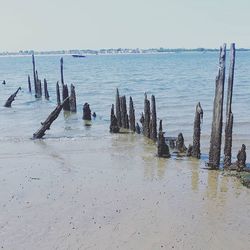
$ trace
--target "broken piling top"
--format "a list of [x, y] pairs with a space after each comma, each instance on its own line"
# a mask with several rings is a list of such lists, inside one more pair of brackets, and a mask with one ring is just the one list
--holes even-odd
[[213, 117], [211, 133], [210, 144], [209, 157], [209, 161], [208, 165], [213, 169], [218, 169], [220, 164], [221, 144], [222, 133], [223, 111], [224, 86], [225, 78], [225, 71], [226, 49], [226, 44], [224, 44], [221, 48], [220, 46], [219, 66], [218, 75], [216, 76], [215, 87], [215, 95], [213, 107]]

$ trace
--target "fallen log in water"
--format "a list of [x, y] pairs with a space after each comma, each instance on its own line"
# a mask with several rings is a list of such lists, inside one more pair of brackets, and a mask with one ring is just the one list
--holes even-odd
[[64, 100], [62, 104], [58, 105], [51, 113], [45, 121], [41, 123], [42, 127], [35, 133], [33, 135], [33, 139], [41, 139], [45, 134], [46, 130], [49, 130], [52, 123], [56, 120], [60, 113], [63, 107], [63, 106], [68, 99], [69, 97], [68, 98]]
[[232, 153], [231, 154], [232, 148], [232, 140], [233, 122], [232, 103], [233, 86], [234, 78], [235, 57], [235, 56], [235, 43], [231, 44], [230, 53], [230, 63], [229, 70], [228, 85], [227, 98], [226, 115], [225, 134], [224, 156], [224, 168], [226, 168], [230, 167], [231, 163]]
[[5, 107], [11, 107], [12, 102], [14, 101], [16, 96], [19, 91], [20, 89], [21, 91], [21, 87], [20, 87], [16, 90], [17, 91], [13, 93], [7, 100], [4, 106]]
[[214, 102], [213, 107], [213, 117], [211, 133], [210, 144], [209, 157], [209, 161], [208, 166], [212, 169], [218, 169], [220, 164], [221, 146], [222, 131], [223, 113], [223, 106], [224, 90], [225, 74], [225, 70], [226, 48], [226, 44], [225, 44], [220, 48], [219, 67], [218, 75], [216, 77], [216, 85]]

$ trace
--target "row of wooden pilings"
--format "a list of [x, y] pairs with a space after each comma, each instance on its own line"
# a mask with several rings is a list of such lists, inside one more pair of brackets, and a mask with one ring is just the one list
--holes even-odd
[[[193, 144], [186, 148], [183, 135], [180, 133], [177, 138], [165, 137], [162, 127], [162, 121], [160, 119], [158, 131], [157, 130], [157, 122], [156, 103], [154, 94], [151, 97], [151, 104], [146, 94], [144, 100], [144, 114], [143, 112], [140, 119], [141, 127], [136, 123], [134, 106], [132, 96], [129, 100], [129, 114], [127, 113], [126, 96], [120, 96], [117, 88], [116, 94], [115, 103], [111, 108], [110, 127], [110, 133], [119, 133], [121, 129], [129, 129], [133, 132], [140, 133], [142, 129], [143, 135], [158, 143], [157, 144], [157, 153], [158, 157], [163, 157], [168, 158], [171, 156], [169, 147], [176, 150], [180, 153], [186, 154], [186, 156], [200, 159], [201, 153], [200, 147], [201, 131], [201, 125], [203, 118], [203, 110], [200, 103], [197, 104], [195, 111], [193, 138]], [[219, 169], [220, 167], [222, 137], [223, 115], [223, 106], [224, 92], [225, 76], [226, 54], [226, 43], [220, 48], [219, 63], [219, 68], [215, 83], [215, 94], [213, 108], [213, 116], [211, 132], [210, 143], [208, 167], [212, 169]], [[224, 153], [224, 158], [223, 165], [224, 169], [231, 169], [241, 171], [246, 168], [246, 146], [243, 144], [237, 155], [237, 161], [232, 164], [232, 141], [233, 123], [232, 102], [234, 77], [235, 59], [235, 45], [233, 42], [230, 49], [230, 61], [228, 81], [226, 112], [225, 134]]]

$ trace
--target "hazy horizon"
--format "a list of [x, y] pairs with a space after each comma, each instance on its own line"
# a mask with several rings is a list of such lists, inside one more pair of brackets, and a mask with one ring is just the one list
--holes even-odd
[[50, 51], [59, 50], [82, 49], [121, 48], [191, 48], [218, 48], [224, 41], [228, 44], [235, 42], [237, 48], [250, 48], [250, 31], [247, 26], [250, 21], [249, 11], [250, 7], [250, 1], [246, 0], [222, 0], [218, 1], [214, 0], [207, 1], [195, 0], [125, 0], [108, 0], [104, 1], [92, 0], [45, 0], [41, 1], [35, 0], [0, 0], [2, 11], [0, 18], [0, 26], [1, 34], [0, 51], [10, 51], [17, 52], [21, 50]]

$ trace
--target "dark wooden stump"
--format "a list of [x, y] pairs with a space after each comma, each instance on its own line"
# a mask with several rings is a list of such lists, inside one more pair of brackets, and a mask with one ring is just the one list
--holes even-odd
[[130, 130], [132, 130], [134, 132], [136, 131], [135, 122], [135, 112], [133, 102], [132, 97], [130, 97], [129, 108], [129, 116]]
[[122, 96], [121, 98], [120, 96], [120, 102], [121, 114], [121, 118], [122, 128], [129, 129], [129, 123], [127, 111], [126, 98], [126, 96]]
[[185, 153], [187, 149], [184, 142], [184, 138], [182, 133], [179, 133], [176, 141], [176, 149], [181, 153]]
[[37, 96], [37, 77], [36, 73], [35, 60], [34, 54], [32, 54], [32, 58], [33, 72], [34, 83], [35, 97]]
[[201, 152], [200, 151], [200, 144], [201, 128], [201, 124], [203, 117], [203, 110], [199, 102], [196, 107], [195, 117], [194, 122], [194, 127], [193, 140], [192, 151], [191, 155], [196, 158], [200, 159]]
[[47, 81], [48, 80], [44, 79], [44, 91], [45, 99], [48, 100], [49, 100], [49, 94], [48, 90]]
[[57, 80], [56, 88], [57, 102], [58, 106], [59, 105], [61, 104], [60, 91], [59, 83]]
[[[65, 85], [64, 83], [63, 87], [63, 91], [62, 94], [63, 102], [64, 102], [63, 109], [65, 111], [70, 111], [70, 107], [69, 100], [68, 96], [69, 97], [67, 84]], [[65, 103], [64, 101], [65, 99], [66, 101]]]
[[32, 92], [31, 85], [30, 75], [28, 75], [28, 87], [30, 94]]
[[60, 62], [60, 66], [61, 80], [61, 84], [64, 85], [64, 81], [63, 68], [63, 57], [61, 57]]
[[139, 134], [141, 133], [141, 129], [138, 123], [136, 123], [135, 131], [138, 135]]
[[144, 117], [143, 128], [143, 132], [144, 136], [145, 136], [149, 138], [150, 138], [150, 103], [148, 99], [147, 100], [147, 96], [145, 93], [144, 106]]
[[113, 103], [111, 108], [110, 123], [110, 132], [113, 133], [119, 133], [120, 127], [119, 129], [118, 122], [118, 121], [114, 113], [114, 107]]
[[11, 107], [12, 102], [14, 101], [17, 94], [21, 89], [21, 87], [20, 87], [16, 90], [17, 91], [13, 93], [7, 100], [4, 106], [5, 107]]
[[118, 126], [121, 127], [122, 127], [121, 112], [121, 107], [120, 100], [119, 91], [117, 87], [116, 92], [116, 117], [118, 121]]
[[231, 150], [232, 152], [232, 142], [233, 122], [232, 103], [233, 86], [234, 78], [235, 58], [235, 43], [231, 44], [230, 53], [230, 63], [229, 70], [228, 85], [227, 98], [226, 115], [225, 134], [224, 156], [224, 168], [229, 168], [231, 165], [231, 161], [232, 155]]
[[69, 101], [70, 105], [70, 111], [73, 112], [77, 112], [76, 102], [76, 98], [75, 87], [72, 83], [71, 86], [71, 92]]
[[[158, 139], [157, 152], [157, 156], [159, 157], [166, 158], [170, 158], [171, 156], [169, 152], [169, 148], [165, 141], [164, 132], [162, 132], [162, 129], [161, 129], [158, 134]], [[162, 127], [162, 122], [160, 119], [160, 123]]]
[[246, 166], [246, 147], [243, 143], [242, 146], [237, 155], [237, 159], [236, 163], [237, 169], [235, 169], [239, 172], [243, 171]]
[[33, 135], [33, 139], [41, 139], [45, 134], [46, 130], [49, 130], [52, 123], [56, 120], [60, 113], [63, 107], [63, 106], [68, 99], [69, 98], [65, 99], [63, 103], [62, 104], [57, 106], [51, 113], [46, 120], [42, 123], [41, 122], [42, 127], [35, 133]]
[[91, 119], [91, 111], [88, 103], [85, 103], [83, 106], [83, 120], [87, 120], [90, 121]]
[[213, 109], [213, 117], [211, 133], [210, 144], [209, 157], [209, 161], [208, 166], [212, 169], [218, 169], [220, 164], [221, 146], [222, 131], [223, 113], [223, 102], [224, 92], [225, 70], [226, 48], [226, 44], [224, 44], [220, 49], [219, 66], [219, 70], [218, 74], [216, 78], [216, 85], [214, 102]]
[[150, 137], [153, 141], [157, 141], [157, 123], [156, 106], [155, 97], [153, 94], [151, 97], [151, 110], [152, 108], [151, 114], [150, 131]]

